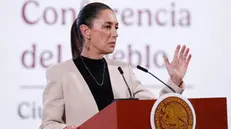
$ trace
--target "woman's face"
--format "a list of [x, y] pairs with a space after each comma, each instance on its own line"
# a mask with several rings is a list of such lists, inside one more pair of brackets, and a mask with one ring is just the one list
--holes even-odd
[[99, 16], [92, 21], [92, 26], [90, 29], [90, 49], [95, 49], [98, 53], [103, 54], [108, 54], [113, 52], [115, 47], [117, 37], [118, 37], [117, 31], [118, 27], [118, 22], [115, 14], [112, 10], [106, 9], [107, 10], [103, 10], [97, 15]]

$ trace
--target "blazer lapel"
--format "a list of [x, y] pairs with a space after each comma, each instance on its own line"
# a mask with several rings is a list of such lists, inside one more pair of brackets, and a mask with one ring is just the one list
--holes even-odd
[[128, 97], [127, 90], [126, 86], [121, 74], [119, 73], [118, 68], [120, 66], [113, 64], [113, 62], [112, 61], [106, 58], [106, 61], [108, 65], [108, 69], [111, 83], [112, 88], [114, 97], [115, 99], [122, 98], [126, 98]]
[[[93, 96], [87, 84], [82, 75], [79, 71], [75, 65], [73, 61], [72, 62], [73, 74], [75, 74], [77, 76], [76, 81], [77, 85], [75, 85], [78, 89], [78, 90], [82, 96], [77, 96], [80, 97], [83, 99], [86, 99], [87, 101], [83, 102], [89, 106], [87, 107], [92, 109], [90, 110], [94, 112], [91, 113], [97, 113], [98, 111], [97, 105]], [[82, 103], [77, 103], [80, 104]], [[75, 105], [78, 106], [80, 105]]]

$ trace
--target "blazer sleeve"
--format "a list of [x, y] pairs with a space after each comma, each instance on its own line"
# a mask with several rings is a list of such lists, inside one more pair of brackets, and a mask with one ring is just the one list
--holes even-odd
[[61, 79], [56, 78], [57, 76], [57, 72], [56, 74], [55, 70], [49, 70], [46, 72], [47, 84], [47, 85], [43, 93], [43, 106], [42, 119], [42, 123], [39, 128], [40, 129], [62, 129], [66, 126], [63, 119], [64, 117], [64, 101], [63, 92], [61, 84]]
[[[178, 86], [174, 84], [171, 80], [170, 78], [167, 83], [168, 85], [176, 91], [176, 93], [182, 94], [185, 89], [185, 85], [184, 82], [183, 82], [181, 87]], [[174, 92], [167, 87], [165, 85], [160, 92], [160, 96], [161, 96], [168, 93], [172, 93]]]
[[[136, 77], [133, 71], [131, 66], [129, 65], [128, 64], [130, 76], [132, 89], [133, 89], [133, 93], [135, 97], [135, 98], [142, 99], [140, 100], [145, 99], [156, 99], [156, 98], [152, 92], [147, 89], [144, 88], [141, 83]], [[182, 88], [179, 87], [172, 82], [170, 78], [167, 83], [169, 86], [173, 88], [176, 92], [177, 93], [182, 94], [184, 90], [185, 86], [184, 82], [182, 85]], [[161, 96], [168, 93], [172, 93], [172, 92], [168, 87], [164, 86], [161, 90], [159, 96]]]
[[147, 89], [143, 87], [141, 83], [137, 78], [134, 73], [131, 66], [129, 65], [128, 65], [130, 80], [131, 84], [134, 97], [140, 99], [140, 100], [149, 99], [156, 99], [153, 93]]

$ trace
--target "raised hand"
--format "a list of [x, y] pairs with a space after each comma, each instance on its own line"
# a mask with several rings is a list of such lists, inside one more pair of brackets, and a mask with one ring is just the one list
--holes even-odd
[[165, 62], [166, 68], [171, 79], [173, 83], [179, 86], [183, 79], [187, 71], [188, 66], [192, 56], [190, 55], [192, 54], [189, 54], [190, 49], [185, 47], [185, 44], [182, 48], [180, 47], [182, 46], [178, 45], [175, 50], [174, 57], [171, 63], [169, 61], [167, 57], [165, 56], [163, 57]]

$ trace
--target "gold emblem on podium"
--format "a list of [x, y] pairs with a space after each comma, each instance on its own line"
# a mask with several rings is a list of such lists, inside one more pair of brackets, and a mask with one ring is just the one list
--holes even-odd
[[157, 100], [154, 105], [151, 114], [151, 124], [153, 129], [194, 129], [195, 127], [195, 113], [193, 108], [190, 102], [182, 96], [177, 94], [170, 94], [168, 95], [163, 97]]

